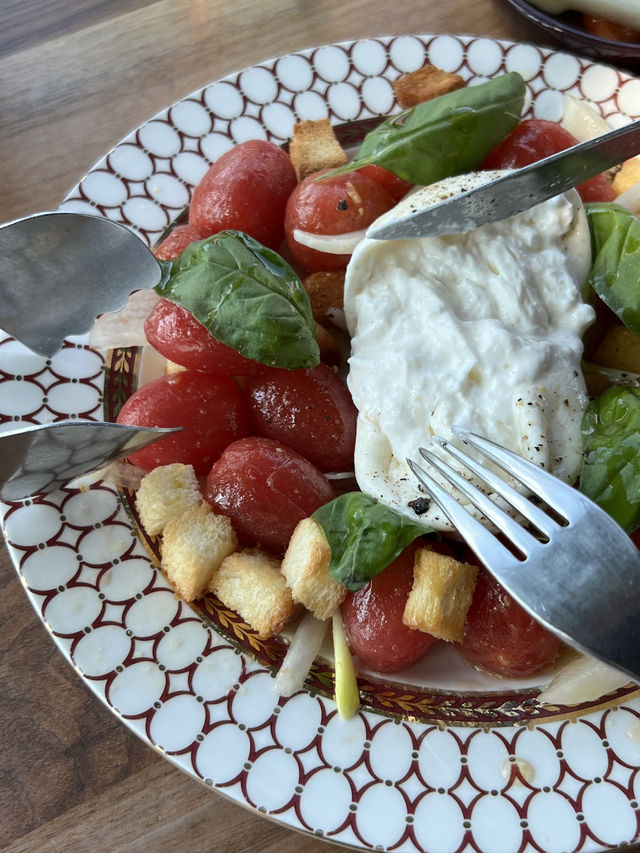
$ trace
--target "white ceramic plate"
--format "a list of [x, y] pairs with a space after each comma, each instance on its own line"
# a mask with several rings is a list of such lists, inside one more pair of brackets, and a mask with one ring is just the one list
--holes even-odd
[[[177, 600], [158, 570], [156, 545], [136, 528], [131, 497], [100, 483], [87, 492], [67, 491], [2, 506], [4, 530], [11, 554], [31, 602], [62, 651], [88, 685], [132, 730], [204, 784], [285, 824], [354, 848], [427, 853], [598, 850], [639, 838], [640, 765], [640, 697], [629, 689], [579, 709], [539, 709], [528, 687], [504, 683], [432, 686], [408, 674], [403, 683], [362, 678], [363, 711], [347, 723], [335, 713], [330, 667], [316, 665], [308, 689], [285, 701], [272, 693], [272, 670], [285, 653], [281, 641], [259, 642], [239, 619], [211, 599], [198, 612]], [[395, 108], [391, 81], [429, 61], [473, 81], [517, 69], [527, 81], [530, 115], [559, 120], [565, 92], [591, 101], [614, 127], [640, 115], [640, 82], [616, 70], [539, 48], [468, 37], [426, 36], [380, 38], [325, 46], [259, 64], [196, 91], [137, 129], [96, 164], [65, 201], [62, 209], [96, 212], [130, 225], [151, 245], [181, 212], [209, 163], [238, 141], [264, 137], [285, 143], [296, 119], [331, 117], [345, 143], [361, 138], [364, 130]], [[104, 358], [79, 339], [70, 340], [50, 361], [34, 355], [5, 335], [0, 335], [0, 425], [11, 426], [66, 417], [111, 418], [135, 386], [139, 352], [117, 351]]]

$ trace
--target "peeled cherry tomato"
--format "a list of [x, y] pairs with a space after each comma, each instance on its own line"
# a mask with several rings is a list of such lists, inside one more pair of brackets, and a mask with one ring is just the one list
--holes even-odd
[[117, 418], [117, 422], [142, 426], [162, 427], [183, 426], [184, 430], [173, 434], [131, 454], [128, 458], [134, 464], [146, 470], [176, 462], [193, 465], [197, 476], [205, 476], [228, 444], [249, 433], [249, 421], [245, 402], [237, 385], [230, 377], [191, 371], [184, 371], [163, 376], [141, 387], [126, 401]]
[[[556, 122], [539, 119], [526, 119], [519, 124], [499, 145], [490, 152], [483, 164], [484, 169], [518, 168], [530, 164], [577, 144], [575, 137]], [[576, 187], [583, 201], [588, 202], [600, 201], [609, 202], [615, 197], [610, 182], [605, 175], [597, 175]]]
[[436, 640], [428, 633], [409, 628], [403, 624], [402, 618], [407, 599], [413, 583], [413, 566], [415, 552], [420, 545], [414, 543], [403, 551], [386, 569], [358, 591], [348, 593], [341, 607], [344, 628], [351, 651], [359, 657], [365, 665], [376, 671], [386, 673], [395, 672], [416, 662]]
[[249, 140], [239, 144], [222, 155], [210, 168], [194, 190], [189, 210], [189, 223], [193, 226], [203, 229], [210, 235], [226, 229], [243, 231], [264, 245], [278, 251], [283, 239], [283, 221], [287, 200], [296, 183], [295, 171], [287, 153], [272, 142], [261, 140]]
[[285, 233], [288, 247], [294, 259], [306, 272], [339, 270], [346, 268], [350, 255], [334, 255], [309, 248], [297, 242], [292, 235], [295, 229], [321, 235], [344, 234], [367, 227], [379, 216], [394, 205], [394, 201], [385, 188], [359, 170], [350, 172], [321, 181], [315, 180], [327, 170], [309, 176], [297, 185], [287, 202], [285, 218]]
[[463, 643], [459, 644], [459, 649], [468, 660], [481, 668], [498, 675], [515, 677], [533, 674], [554, 660], [562, 646], [559, 639], [530, 616], [503, 588], [486, 570], [480, 570], [473, 599], [465, 622]]
[[374, 180], [386, 189], [394, 201], [400, 201], [414, 185], [402, 179], [389, 170], [376, 164], [371, 164], [358, 169], [359, 172]]
[[353, 469], [353, 456], [355, 443], [357, 411], [346, 387], [333, 370], [322, 363], [315, 368], [300, 370], [268, 369], [249, 379], [244, 389], [254, 430], [261, 435], [280, 441], [295, 449], [322, 471], [349, 471]]
[[335, 497], [335, 492], [322, 473], [306, 459], [290, 447], [264, 437], [248, 437], [230, 444], [212, 467], [206, 482], [205, 497], [217, 512], [229, 517], [241, 543], [245, 546], [258, 546], [282, 555], [298, 522]]
[[186, 247], [192, 243], [203, 239], [208, 236], [208, 232], [204, 229], [188, 224], [182, 224], [175, 227], [153, 252], [158, 259], [165, 260], [171, 260], [178, 256]]
[[217, 340], [209, 332], [187, 309], [167, 299], [161, 299], [145, 321], [144, 328], [147, 339], [154, 348], [168, 359], [187, 368], [206, 372], [240, 376], [256, 373], [264, 368], [262, 364], [247, 358], [234, 349]]

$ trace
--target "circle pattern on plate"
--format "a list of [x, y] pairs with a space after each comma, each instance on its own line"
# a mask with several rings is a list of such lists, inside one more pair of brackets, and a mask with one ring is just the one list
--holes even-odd
[[[332, 700], [311, 689], [283, 701], [272, 692], [270, 666], [233, 645], [173, 594], [132, 522], [123, 496], [101, 482], [87, 492], [66, 490], [3, 507], [4, 532], [27, 594], [60, 648], [94, 692], [136, 732], [196, 779], [288, 825], [358, 849], [391, 849], [413, 853], [594, 850], [639, 838], [640, 758], [640, 699], [630, 690], [607, 704], [533, 725], [486, 728], [418, 721], [399, 704], [391, 717], [365, 709], [347, 723], [338, 716]], [[394, 108], [392, 81], [429, 61], [473, 81], [517, 69], [527, 82], [529, 114], [558, 119], [565, 93], [592, 101], [614, 127], [640, 115], [640, 83], [620, 72], [539, 48], [472, 38], [440, 35], [391, 37], [324, 46], [265, 62], [194, 92], [133, 132], [101, 160], [70, 194], [62, 209], [98, 213], [129, 225], [151, 246], [182, 210], [210, 162], [236, 143], [253, 136], [285, 143], [297, 119], [330, 117], [333, 123], [374, 121]], [[135, 358], [111, 359], [105, 384], [102, 358], [81, 339], [69, 341], [52, 360], [39, 359], [6, 336], [0, 338], [0, 425], [52, 420], [61, 417], [100, 418], [106, 383], [111, 406], [127, 398], [135, 384]]]

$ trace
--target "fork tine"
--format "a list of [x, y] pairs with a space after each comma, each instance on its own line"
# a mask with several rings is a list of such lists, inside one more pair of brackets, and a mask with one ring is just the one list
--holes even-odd
[[412, 471], [429, 495], [444, 513], [450, 522], [476, 554], [482, 563], [491, 567], [491, 571], [499, 577], [503, 576], [512, 569], [520, 566], [520, 562], [490, 531], [459, 504], [457, 500], [450, 495], [425, 471], [412, 460], [408, 458], [407, 462]]
[[567, 489], [572, 488], [538, 466], [515, 453], [487, 439], [458, 426], [452, 426], [451, 431], [458, 437], [496, 463], [511, 476], [518, 480], [562, 517], [569, 521], [566, 509], [567, 497]]
[[[505, 512], [487, 495], [436, 455], [421, 447], [418, 452], [433, 467], [493, 523], [525, 557], [530, 555], [538, 543], [535, 538], [516, 521]], [[482, 479], [486, 479], [485, 474], [481, 466], [475, 465], [476, 472]], [[465, 461], [465, 454], [461, 454], [461, 461]]]
[[434, 439], [440, 446], [488, 485], [490, 489], [505, 500], [541, 532], [548, 538], [558, 529], [559, 525], [548, 515], [532, 503], [522, 494], [491, 471], [445, 439], [436, 436]]

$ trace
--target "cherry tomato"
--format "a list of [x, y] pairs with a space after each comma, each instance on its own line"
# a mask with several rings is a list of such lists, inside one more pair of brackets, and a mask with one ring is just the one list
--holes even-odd
[[168, 359], [187, 368], [212, 373], [241, 376], [259, 372], [265, 367], [260, 363], [246, 358], [237, 351], [214, 338], [204, 326], [185, 308], [167, 299], [161, 299], [146, 320], [144, 326], [147, 339], [154, 348]]
[[261, 435], [283, 442], [299, 452], [322, 471], [351, 471], [353, 467], [357, 411], [346, 387], [333, 370], [321, 363], [315, 368], [300, 370], [269, 369], [249, 379], [244, 387], [254, 431]]
[[598, 37], [613, 41], [629, 42], [634, 43], [640, 42], [640, 31], [631, 27], [618, 24], [611, 21], [583, 13], [582, 17], [585, 29], [590, 33]]
[[230, 444], [212, 467], [206, 482], [205, 497], [217, 512], [229, 517], [240, 541], [246, 546], [258, 546], [282, 555], [298, 522], [335, 497], [335, 492], [323, 474], [299, 453], [283, 444], [264, 437], [248, 437]]
[[409, 190], [413, 187], [413, 184], [402, 179], [386, 168], [373, 164], [359, 168], [359, 172], [374, 180], [385, 188], [394, 201], [398, 201], [406, 195]]
[[388, 673], [398, 671], [417, 661], [436, 640], [431, 634], [409, 628], [403, 624], [402, 618], [407, 599], [413, 583], [413, 566], [415, 552], [420, 545], [413, 543], [400, 554], [386, 569], [358, 591], [348, 593], [341, 608], [344, 627], [350, 648], [362, 661], [365, 665], [379, 672]]
[[344, 234], [365, 228], [379, 216], [394, 205], [394, 200], [383, 186], [360, 171], [354, 171], [321, 181], [315, 181], [318, 176], [325, 174], [327, 170], [310, 175], [300, 182], [291, 194], [286, 207], [285, 220], [285, 234], [288, 247], [294, 259], [306, 272], [339, 270], [346, 268], [350, 255], [334, 255], [309, 248], [298, 243], [292, 235], [295, 229], [321, 235]]
[[533, 674], [554, 660], [562, 646], [559, 639], [536, 621], [518, 604], [514, 601], [488, 572], [480, 570], [473, 599], [465, 622], [463, 643], [459, 644], [459, 649], [470, 662], [495, 674], [514, 677]]
[[188, 224], [182, 224], [174, 227], [170, 233], [154, 251], [155, 256], [159, 259], [164, 260], [171, 260], [178, 256], [185, 248], [193, 242], [206, 238], [209, 234], [205, 229]]
[[[578, 142], [573, 135], [555, 122], [539, 119], [526, 119], [521, 122], [499, 145], [490, 152], [483, 164], [484, 169], [518, 168], [530, 164], [574, 145]], [[614, 196], [610, 181], [605, 175], [597, 175], [576, 187], [584, 202], [604, 201], [608, 202], [613, 200]]]
[[117, 418], [117, 422], [135, 425], [159, 427], [183, 426], [184, 430], [171, 435], [129, 455], [131, 462], [146, 470], [176, 462], [193, 465], [197, 476], [205, 476], [227, 445], [249, 432], [249, 418], [244, 399], [237, 385], [230, 377], [191, 371], [163, 376], [141, 387], [126, 401]]
[[233, 229], [245, 232], [264, 245], [275, 250], [279, 249], [284, 237], [283, 222], [287, 200], [296, 183], [295, 171], [287, 153], [272, 142], [261, 140], [250, 140], [239, 144], [226, 152], [212, 165], [194, 190], [189, 210], [189, 224], [205, 230], [209, 235], [227, 229]]

